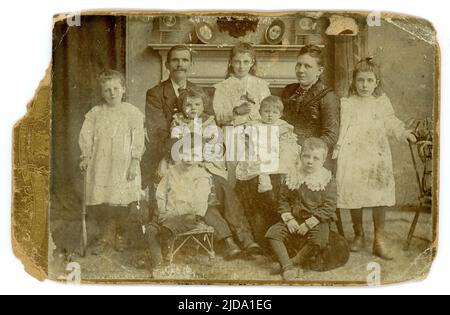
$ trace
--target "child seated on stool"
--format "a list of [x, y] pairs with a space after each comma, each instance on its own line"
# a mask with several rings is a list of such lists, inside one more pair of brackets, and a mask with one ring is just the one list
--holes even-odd
[[[316, 264], [312, 269], [319, 270], [326, 270], [326, 264], [322, 252], [329, 246], [330, 234], [330, 223], [337, 219], [335, 214], [336, 208], [337, 191], [336, 184], [331, 172], [323, 166], [328, 155], [328, 148], [325, 142], [318, 138], [309, 138], [304, 143], [301, 155], [301, 164], [297, 174], [288, 178], [287, 185], [283, 185], [280, 194], [279, 211], [282, 221], [271, 227], [266, 235], [270, 242], [273, 251], [280, 265], [275, 268], [282, 276], [285, 281], [294, 280], [300, 271], [295, 266], [303, 266], [307, 263]], [[296, 253], [292, 259], [289, 253]], [[317, 264], [324, 264], [318, 267]], [[345, 258], [346, 254], [341, 256]]]
[[[245, 217], [243, 210], [233, 190], [228, 184], [226, 179], [211, 172], [206, 166], [201, 157], [196, 156], [196, 150], [194, 149], [194, 158], [184, 157], [173, 165], [169, 166], [167, 172], [158, 186], [156, 195], [159, 213], [157, 222], [150, 225], [147, 231], [153, 266], [158, 266], [162, 261], [161, 244], [177, 234], [185, 233], [195, 228], [201, 220], [215, 229], [215, 236], [217, 240], [224, 241], [227, 247], [225, 259], [230, 260], [241, 258], [244, 254], [251, 255], [260, 253], [260, 247], [254, 242], [248, 222]], [[234, 235], [245, 250], [244, 253], [236, 242]]]

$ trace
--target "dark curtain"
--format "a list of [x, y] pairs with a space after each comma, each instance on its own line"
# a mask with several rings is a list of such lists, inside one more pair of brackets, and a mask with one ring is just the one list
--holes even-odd
[[80, 153], [78, 145], [78, 136], [81, 129], [85, 114], [94, 106], [102, 103], [97, 78], [101, 71], [108, 67], [125, 73], [125, 17], [103, 16], [81, 16], [81, 26], [68, 26], [65, 20], [57, 22], [54, 26], [53, 36], [52, 119], [52, 140], [51, 199], [52, 203], [51, 215], [54, 219], [57, 215], [78, 214], [81, 205], [82, 177], [78, 168]]
[[368, 57], [368, 30], [366, 20], [362, 21], [357, 21], [359, 25], [359, 34], [356, 36], [335, 36], [335, 68], [334, 66], [335, 75], [334, 79], [335, 83], [335, 90], [339, 97], [346, 97], [348, 94], [352, 79], [352, 72], [357, 63], [363, 58]]

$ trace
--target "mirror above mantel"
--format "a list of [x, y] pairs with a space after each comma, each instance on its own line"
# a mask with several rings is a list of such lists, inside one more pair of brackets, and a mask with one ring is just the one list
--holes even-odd
[[[256, 51], [258, 64], [257, 75], [269, 82], [271, 88], [282, 88], [288, 84], [296, 82], [296, 78], [294, 69], [299, 51], [305, 45], [253, 45]], [[210, 87], [219, 82], [225, 79], [232, 45], [202, 44], [189, 44], [188, 47], [193, 51], [194, 59], [193, 67], [189, 75], [190, 81], [204, 87]], [[149, 47], [160, 54], [161, 59], [162, 71], [161, 81], [168, 79], [169, 73], [165, 66], [168, 51], [174, 44], [150, 44]]]

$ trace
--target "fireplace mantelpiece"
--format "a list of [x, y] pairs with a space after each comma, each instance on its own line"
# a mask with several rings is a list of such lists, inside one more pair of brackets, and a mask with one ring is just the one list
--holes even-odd
[[[257, 54], [258, 70], [258, 75], [269, 82], [271, 88], [280, 88], [297, 81], [294, 70], [298, 54], [303, 45], [254, 45]], [[205, 44], [192, 44], [187, 46], [194, 52], [194, 63], [189, 77], [192, 82], [204, 87], [210, 87], [224, 79], [226, 75], [230, 52], [233, 46], [229, 45]], [[169, 44], [150, 44], [149, 47], [158, 52], [161, 58], [162, 70], [162, 76], [161, 80], [166, 80], [169, 75], [168, 71], [165, 66], [166, 57], [169, 50], [173, 45]]]

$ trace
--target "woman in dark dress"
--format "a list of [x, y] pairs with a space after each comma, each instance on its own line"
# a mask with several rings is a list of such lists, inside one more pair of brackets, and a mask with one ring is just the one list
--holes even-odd
[[[322, 82], [320, 78], [324, 71], [324, 57], [321, 48], [314, 46], [307, 46], [302, 48], [299, 54], [295, 70], [298, 79], [298, 83], [291, 84], [285, 87], [282, 94], [283, 102], [285, 106], [285, 120], [295, 127], [295, 132], [298, 136], [300, 145], [302, 145], [305, 139], [312, 137], [317, 137], [322, 139], [328, 146], [331, 153], [338, 139], [340, 122], [340, 102], [333, 90], [329, 88]], [[329, 158], [326, 166], [334, 170]]]

